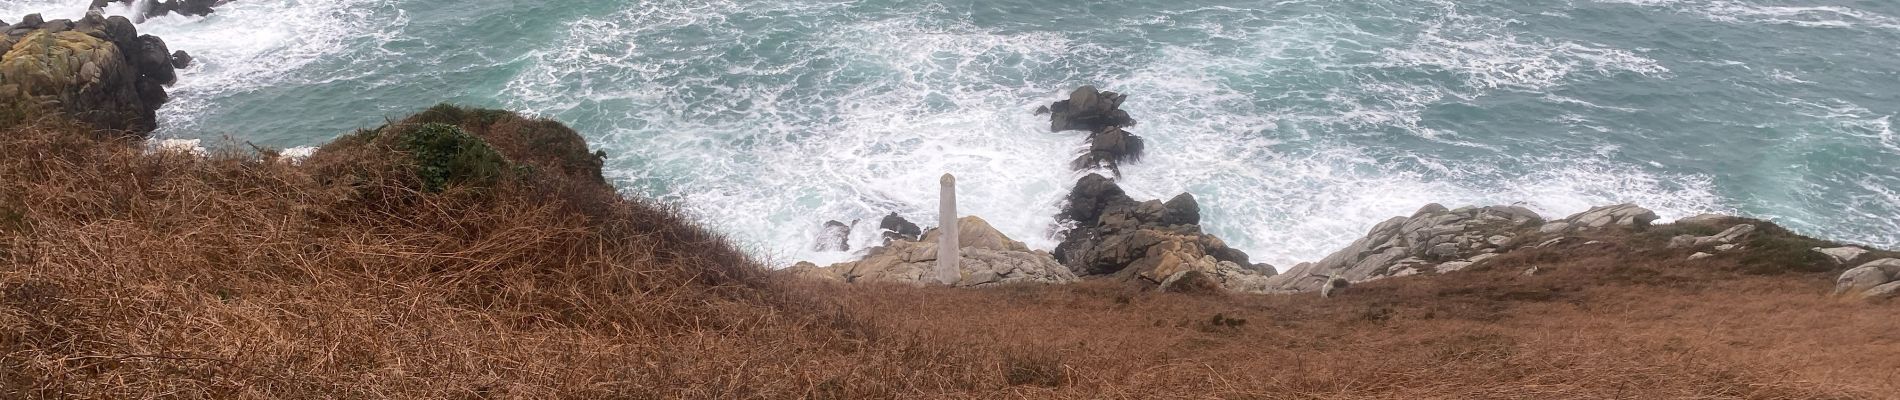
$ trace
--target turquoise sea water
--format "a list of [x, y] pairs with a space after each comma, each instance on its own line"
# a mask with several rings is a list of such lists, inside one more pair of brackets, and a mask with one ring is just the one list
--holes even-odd
[[[1209, 229], [1260, 260], [1283, 266], [1316, 258], [1351, 241], [1377, 222], [1433, 201], [1453, 206], [1520, 203], [1554, 217], [1602, 204], [1634, 201], [1674, 218], [1710, 211], [1769, 218], [1806, 234], [1890, 247], [1900, 245], [1900, 141], [1890, 124], [1900, 109], [1900, 2], [1888, 0], [1332, 0], [918, 1], [702, 0], [602, 1], [237, 0], [210, 18], [164, 17], [140, 27], [197, 56], [161, 112], [164, 137], [241, 140], [278, 147], [316, 146], [350, 129], [373, 126], [440, 101], [521, 110], [567, 122], [609, 153], [609, 178], [626, 191], [678, 202], [775, 263], [849, 256], [808, 251], [811, 237], [826, 219], [874, 221], [891, 210], [933, 226], [937, 175], [958, 173], [964, 213], [984, 216], [1012, 236], [1047, 249], [1057, 201], [1077, 177], [1065, 164], [1082, 141], [1078, 133], [1050, 133], [1031, 111], [1083, 83], [1131, 94], [1127, 107], [1151, 145], [1145, 162], [1125, 168], [1124, 185], [1141, 198], [1163, 198], [1188, 190], [1200, 197]], [[87, 0], [0, 0], [0, 20], [31, 12], [73, 19]], [[867, 227], [856, 232], [860, 248], [873, 235]]]

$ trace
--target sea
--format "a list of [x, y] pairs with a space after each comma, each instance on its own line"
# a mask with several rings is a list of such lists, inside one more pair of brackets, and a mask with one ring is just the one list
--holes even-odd
[[[355, 129], [373, 127], [441, 102], [508, 109], [565, 122], [606, 154], [606, 176], [624, 193], [674, 203], [771, 265], [847, 260], [874, 244], [878, 218], [894, 212], [927, 227], [935, 225], [939, 175], [958, 176], [961, 213], [982, 217], [1015, 239], [1049, 250], [1061, 228], [1053, 216], [1080, 173], [1067, 166], [1084, 142], [1082, 132], [1053, 132], [1035, 111], [1085, 84], [1123, 93], [1148, 150], [1141, 162], [1122, 167], [1121, 185], [1139, 200], [1192, 192], [1201, 204], [1204, 228], [1259, 260], [1284, 269], [1340, 249], [1386, 218], [1408, 215], [1423, 205], [1522, 205], [1555, 219], [1599, 205], [1634, 202], [1671, 219], [1712, 212], [1768, 219], [1803, 234], [1887, 248], [1900, 247], [1900, 141], [1891, 124], [1900, 110], [1900, 0], [935, 0], [566, 0], [235, 0], [204, 17], [167, 16], [141, 21], [139, 29], [195, 56], [161, 110], [158, 138], [307, 150]], [[0, 0], [0, 21], [42, 12], [48, 19], [82, 17], [89, 0]], [[827, 220], [855, 223], [851, 251], [813, 251], [813, 239]], [[114, 3], [106, 13], [129, 16], [130, 8]]]

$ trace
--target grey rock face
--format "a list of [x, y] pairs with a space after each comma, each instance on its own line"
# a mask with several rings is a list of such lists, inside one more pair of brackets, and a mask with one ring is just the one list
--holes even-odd
[[1812, 251], [1818, 252], [1829, 257], [1829, 259], [1838, 264], [1845, 265], [1849, 264], [1868, 252], [1869, 251], [1858, 247], [1848, 246], [1843, 247], [1827, 248], [1813, 248]]
[[1639, 229], [1646, 228], [1649, 224], [1660, 218], [1652, 211], [1633, 204], [1621, 204], [1616, 205], [1596, 207], [1584, 212], [1564, 219], [1568, 226], [1557, 231], [1597, 229], [1616, 227]]
[[1846, 271], [1837, 279], [1836, 290], [1833, 292], [1837, 295], [1851, 295], [1866, 291], [1878, 286], [1894, 281], [1894, 274], [1873, 263], [1869, 263]]
[[1429, 269], [1442, 272], [1455, 271], [1475, 263], [1472, 258], [1501, 251], [1502, 246], [1514, 243], [1531, 227], [1542, 225], [1545, 221], [1532, 210], [1513, 206], [1469, 207], [1451, 210], [1435, 203], [1421, 208], [1410, 217], [1396, 217], [1376, 225], [1361, 239], [1315, 263], [1302, 264], [1269, 279], [1269, 285], [1273, 290], [1294, 291], [1321, 290], [1332, 277], [1357, 282], [1406, 275]]

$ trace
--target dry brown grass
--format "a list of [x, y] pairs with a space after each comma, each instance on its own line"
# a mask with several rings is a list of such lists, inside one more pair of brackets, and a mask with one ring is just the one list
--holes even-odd
[[[768, 274], [722, 241], [662, 207], [615, 196], [605, 186], [579, 178], [512, 180], [496, 186], [423, 193], [401, 179], [338, 179], [335, 171], [394, 173], [384, 168], [336, 168], [348, 158], [295, 166], [238, 154], [195, 157], [141, 153], [134, 143], [96, 137], [86, 129], [43, 121], [0, 129], [0, 375], [0, 398], [1008, 398], [1831, 399], [1900, 399], [1900, 325], [1895, 304], [1850, 302], [1827, 298], [1831, 275], [1802, 268], [1761, 275], [1738, 255], [1678, 263], [1687, 254], [1633, 244], [1627, 237], [1516, 252], [1465, 272], [1357, 284], [1337, 298], [1161, 293], [1108, 281], [970, 290], [792, 281]], [[472, 131], [534, 125], [533, 121], [463, 122]], [[1519, 272], [1533, 265], [1548, 273], [1527, 277]]]

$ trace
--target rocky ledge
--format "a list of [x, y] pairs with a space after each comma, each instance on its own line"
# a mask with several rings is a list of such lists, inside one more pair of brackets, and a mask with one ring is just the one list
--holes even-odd
[[132, 22], [121, 16], [106, 17], [95, 9], [79, 21], [63, 20], [44, 21], [39, 14], [28, 15], [22, 21], [6, 26], [5, 37], [0, 40], [0, 115], [0, 120], [45, 112], [59, 112], [100, 129], [124, 131], [142, 135], [157, 128], [156, 110], [170, 99], [164, 88], [177, 80], [174, 54], [159, 37], [140, 35]]
[[[1032, 250], [1022, 243], [1006, 236], [979, 217], [968, 216], [958, 219], [957, 241], [960, 250], [959, 279], [951, 286], [976, 287], [1009, 283], [1072, 283], [1079, 279], [1046, 251]], [[919, 240], [901, 235], [886, 236], [891, 240], [886, 244], [871, 249], [862, 260], [822, 267], [803, 261], [783, 271], [787, 274], [841, 282], [891, 282], [921, 285], [935, 280], [927, 275], [937, 263], [939, 230], [931, 229]], [[909, 222], [894, 222], [887, 219], [886, 225], [905, 225]]]

